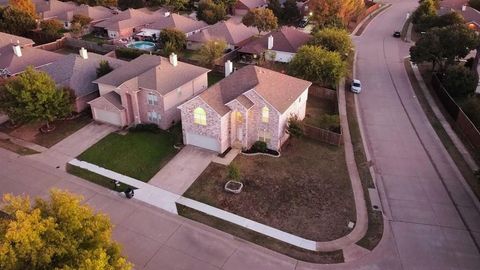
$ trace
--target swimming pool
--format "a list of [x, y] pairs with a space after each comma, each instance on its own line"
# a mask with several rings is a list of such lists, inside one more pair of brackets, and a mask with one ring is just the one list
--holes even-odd
[[154, 51], [155, 49], [155, 43], [146, 41], [136, 41], [132, 43], [127, 45], [127, 47], [132, 48], [134, 48], [147, 51]]

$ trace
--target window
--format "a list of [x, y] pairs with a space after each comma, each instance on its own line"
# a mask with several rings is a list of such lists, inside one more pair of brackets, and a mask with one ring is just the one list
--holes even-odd
[[262, 122], [267, 123], [269, 122], [269, 111], [268, 107], [264, 106], [262, 109]]
[[147, 115], [148, 115], [148, 119], [149, 121], [154, 123], [158, 123], [159, 119], [160, 121], [160, 116], [157, 112], [153, 111], [152, 112], [148, 112]]
[[149, 105], [158, 105], [158, 98], [155, 94], [151, 93], [150, 92], [147, 96], [147, 100]]
[[236, 121], [239, 123], [243, 122], [243, 118], [242, 113], [237, 111], [235, 114]]
[[199, 107], [194, 110], [194, 123], [197, 124], [202, 125], [206, 125], [206, 113], [204, 109]]
[[258, 140], [264, 142], [268, 144], [271, 140], [271, 136], [270, 132], [269, 132], [266, 130], [260, 130], [259, 133]]

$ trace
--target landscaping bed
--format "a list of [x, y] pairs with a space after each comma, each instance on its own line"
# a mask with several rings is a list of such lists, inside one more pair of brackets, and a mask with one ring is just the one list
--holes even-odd
[[157, 132], [143, 131], [128, 132], [125, 136], [117, 133], [111, 133], [77, 157], [80, 160], [95, 164], [99, 166], [131, 177], [145, 182], [151, 179], [177, 152], [174, 146], [176, 136], [175, 132], [170, 132], [159, 130]]
[[37, 154], [38, 152], [29, 148], [24, 147], [16, 144], [14, 143], [9, 139], [0, 139], [0, 148], [4, 148], [5, 149], [16, 153], [20, 155], [28, 155]]
[[343, 147], [330, 146], [307, 138], [292, 139], [282, 151], [282, 157], [276, 158], [261, 155], [257, 156], [238, 156], [232, 163], [240, 173], [239, 181], [244, 184], [243, 191], [238, 194], [227, 193], [223, 188], [228, 179], [229, 168], [212, 162], [203, 173], [184, 194], [184, 196], [213, 206], [299, 236], [316, 241], [327, 241], [337, 239], [349, 233], [347, 226], [349, 221], [355, 221], [355, 208], [352, 189], [345, 162]]

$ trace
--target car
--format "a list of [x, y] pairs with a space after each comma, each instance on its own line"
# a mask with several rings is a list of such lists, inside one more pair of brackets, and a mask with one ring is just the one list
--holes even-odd
[[394, 31], [393, 36], [393, 37], [398, 38], [402, 37], [401, 36], [401, 35], [400, 31]]
[[298, 27], [303, 28], [304, 28], [308, 25], [309, 21], [308, 18], [303, 18], [303, 19], [299, 21], [298, 26]]
[[356, 79], [354, 79], [351, 86], [351, 90], [353, 93], [357, 93], [357, 94], [361, 92], [361, 84], [360, 80]]

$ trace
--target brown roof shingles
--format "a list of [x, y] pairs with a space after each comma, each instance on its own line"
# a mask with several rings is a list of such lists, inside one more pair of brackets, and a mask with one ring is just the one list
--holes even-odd
[[12, 46], [6, 46], [0, 49], [0, 69], [6, 69], [9, 71], [10, 75], [14, 75], [18, 73], [23, 72], [28, 66], [32, 66], [36, 68], [40, 67], [53, 62], [61, 58], [63, 55], [56, 53], [32, 47], [25, 47], [21, 49], [22, 53], [21, 57], [17, 56], [14, 54]]
[[153, 23], [144, 28], [151, 29], [161, 30], [169, 28], [174, 28], [179, 30], [185, 33], [187, 33], [198, 30], [204, 28], [208, 26], [205, 22], [196, 20], [177, 14], [173, 14], [159, 19]]
[[241, 52], [253, 54], [260, 54], [268, 49], [268, 40], [269, 36], [273, 36], [273, 45], [272, 50], [285, 52], [296, 53], [299, 47], [307, 43], [312, 37], [308, 34], [300, 31], [293, 27], [283, 27], [280, 29], [272, 32], [250, 42], [243, 46], [239, 51]]
[[242, 23], [235, 23], [231, 21], [221, 21], [209, 27], [204, 29], [199, 32], [194, 34], [187, 38], [190, 41], [202, 43], [212, 40], [223, 40], [229, 44], [238, 45], [247, 40], [256, 34], [257, 30], [255, 28], [246, 26]]

